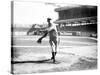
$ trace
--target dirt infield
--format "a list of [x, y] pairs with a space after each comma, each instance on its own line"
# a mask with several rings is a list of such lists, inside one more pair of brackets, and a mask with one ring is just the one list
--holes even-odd
[[[44, 55], [46, 56], [43, 55], [37, 56], [32, 55], [34, 56], [33, 58], [31, 54], [30, 58], [32, 59], [26, 59], [28, 61], [25, 61], [25, 59], [23, 61], [19, 61], [18, 63], [18, 61], [14, 63], [14, 73], [20, 73], [18, 74], [22, 73], [26, 73], [24, 74], [31, 73], [38, 73], [53, 72], [68, 71], [83, 70], [96, 69], [97, 67], [97, 59], [95, 58], [89, 58], [76, 55], [69, 53], [67, 54], [61, 53], [57, 55], [56, 60], [57, 63], [55, 64], [52, 63], [52, 60], [48, 59], [51, 57], [49, 56]], [[30, 55], [26, 56], [26, 57], [30, 57], [28, 56]]]
[[[15, 43], [14, 52], [14, 59], [12, 64], [13, 64], [14, 69], [14, 73], [16, 74], [25, 73], [25, 74], [30, 73], [37, 73], [54, 72], [70, 71], [81, 70], [86, 70], [97, 69], [97, 41], [92, 39], [86, 38], [80, 38], [80, 37], [78, 38], [74, 37], [70, 38], [68, 35], [68, 37], [66, 36], [65, 38], [61, 38], [61, 41], [57, 56], [56, 57], [56, 62], [58, 63], [54, 64], [53, 65], [52, 60], [50, 60], [51, 56], [51, 50], [48, 43], [47, 44], [47, 39], [42, 41], [44, 42], [43, 43], [38, 45], [34, 40], [31, 39], [37, 39], [33, 37], [25, 37], [27, 38], [19, 37], [15, 38], [15, 39], [17, 43]], [[20, 38], [20, 42], [19, 40]], [[25, 43], [26, 42], [28, 43]], [[18, 44], [19, 43], [21, 44]]]

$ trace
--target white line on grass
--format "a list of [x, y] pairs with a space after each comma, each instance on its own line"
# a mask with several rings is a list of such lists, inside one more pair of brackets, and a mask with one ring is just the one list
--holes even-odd
[[[40, 48], [47, 48], [51, 46], [22, 46], [16, 45], [11, 47], [15, 47], [26, 48], [35, 48], [33, 47]], [[59, 46], [59, 48], [65, 48], [68, 47], [66, 48], [78, 47], [84, 47], [82, 46]], [[92, 46], [91, 44], [90, 46]], [[87, 46], [88, 46], [88, 45], [87, 44]], [[85, 45], [85, 47], [86, 47], [86, 46]]]
[[[90, 37], [78, 36], [58, 36], [61, 38], [85, 38], [95, 40], [97, 41], [97, 38]], [[18, 37], [29, 38], [33, 38], [42, 37], [40, 36], [12, 36], [14, 37]], [[47, 38], [48, 38], [48, 37], [47, 36]]]
[[[51, 46], [19, 46], [17, 45], [17, 46], [12, 46], [12, 47], [24, 47], [26, 48], [29, 47], [29, 48], [31, 47], [31, 48], [37, 47], [37, 48], [47, 48]], [[74, 47], [74, 46], [60, 46], [62, 48], [62, 47]], [[75, 47], [77, 47], [75, 46]]]
[[[65, 41], [67, 40], [63, 41], [61, 40], [62, 43], [66, 43], [79, 44], [87, 44], [88, 45], [95, 44], [97, 43], [86, 42], [74, 41], [76, 42], [71, 41], [67, 41], [69, 40]], [[34, 39], [30, 38], [31, 39], [27, 38], [23, 38], [25, 39], [16, 39], [18, 40], [27, 41], [31, 40], [29, 41], [36, 41], [38, 39]], [[47, 40], [50, 40], [46, 38], [42, 40], [49, 41]]]

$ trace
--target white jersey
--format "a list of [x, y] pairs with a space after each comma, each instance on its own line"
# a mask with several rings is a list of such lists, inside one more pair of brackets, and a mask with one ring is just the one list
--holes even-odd
[[53, 28], [57, 33], [57, 29], [55, 24], [52, 25], [51, 23], [51, 26], [46, 28], [47, 31], [51, 31]]
[[46, 29], [48, 32], [52, 30], [55, 30], [56, 32], [57, 41], [59, 39], [58, 35], [57, 28], [55, 24], [54, 24], [52, 25], [51, 26], [46, 28]]
[[[44, 29], [48, 31], [48, 32], [52, 30], [55, 30], [56, 32], [57, 41], [61, 40], [60, 39], [60, 36], [59, 38], [57, 28], [55, 24], [51, 24], [50, 28], [49, 26]], [[49, 36], [50, 38], [50, 35]]]

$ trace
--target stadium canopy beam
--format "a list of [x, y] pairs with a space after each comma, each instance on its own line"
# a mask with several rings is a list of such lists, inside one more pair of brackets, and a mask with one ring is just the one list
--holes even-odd
[[87, 17], [79, 18], [68, 19], [62, 20], [57, 20], [53, 22], [57, 24], [66, 23], [67, 23], [71, 22], [69, 23], [74, 22], [80, 21], [93, 20], [98, 18], [95, 16], [91, 17]]

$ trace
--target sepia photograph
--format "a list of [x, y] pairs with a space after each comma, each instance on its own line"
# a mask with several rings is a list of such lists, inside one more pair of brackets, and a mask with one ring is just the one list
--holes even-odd
[[97, 55], [98, 53], [98, 39], [97, 41], [98, 35], [98, 30], [97, 10], [98, 6], [90, 5], [72, 4], [51, 2], [39, 1], [19, 1], [15, 0], [17, 1], [11, 1], [11, 73], [14, 74], [29, 74], [57, 72], [63, 72], [76, 71], [89, 70], [93, 70], [97, 69], [98, 61]]

